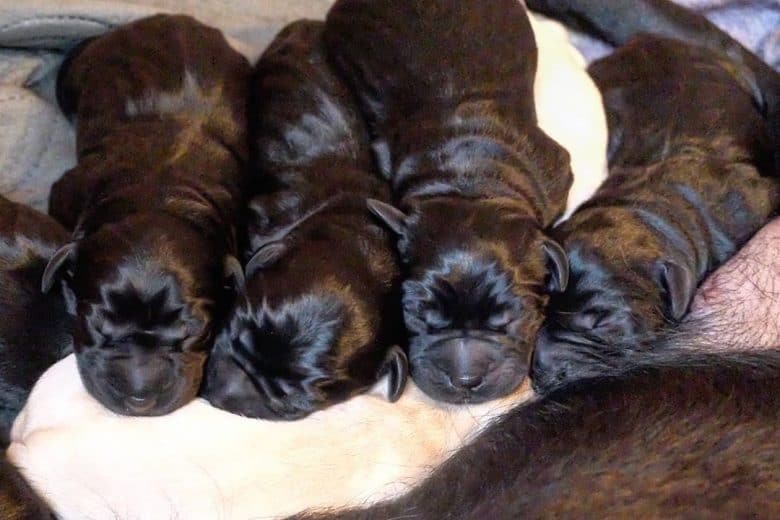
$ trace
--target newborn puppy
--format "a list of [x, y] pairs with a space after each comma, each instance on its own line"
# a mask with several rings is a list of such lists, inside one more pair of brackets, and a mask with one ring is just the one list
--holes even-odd
[[71, 320], [65, 308], [65, 302], [60, 292], [42, 294], [39, 289], [41, 277], [48, 261], [58, 248], [67, 242], [68, 234], [57, 222], [45, 215], [0, 196], [0, 317], [0, 419], [0, 446], [7, 446], [13, 420], [21, 410], [32, 387], [44, 371], [67, 354], [71, 347]]
[[395, 400], [403, 388], [407, 374], [406, 356], [399, 347], [393, 347], [401, 327], [399, 293], [400, 275], [390, 235], [371, 215], [365, 203], [370, 198], [389, 202], [389, 187], [374, 173], [367, 132], [351, 94], [327, 64], [321, 42], [323, 23], [300, 21], [285, 28], [257, 62], [252, 83], [250, 118], [254, 173], [262, 192], [251, 201], [246, 295], [238, 301], [224, 330], [220, 333], [208, 363], [204, 396], [215, 406], [249, 417], [296, 419], [366, 390], [388, 371], [392, 377], [388, 399]]
[[596, 374], [614, 357], [643, 351], [652, 335], [684, 318], [696, 288], [706, 274], [725, 261], [768, 220], [780, 201], [777, 178], [763, 176], [772, 173], [772, 147], [766, 122], [755, 104], [753, 75], [739, 69], [726, 57], [702, 48], [653, 36], [640, 36], [611, 56], [592, 64], [589, 70], [604, 96], [610, 131], [610, 176], [594, 197], [555, 231], [570, 260], [571, 278], [566, 290], [552, 296], [546, 320], [537, 340], [532, 369], [534, 387], [542, 392], [567, 380]]
[[401, 210], [373, 200], [371, 208], [399, 237], [398, 248], [407, 272], [402, 299], [405, 323], [410, 335], [410, 368], [415, 381], [430, 397], [449, 402], [483, 402], [511, 392], [522, 382], [527, 371], [530, 343], [541, 323], [546, 290], [564, 290], [569, 275], [563, 250], [543, 231], [562, 214], [572, 180], [568, 153], [537, 126], [533, 87], [538, 52], [524, 7], [514, 0], [487, 2], [476, 0], [418, 0], [403, 2], [375, 2], [368, 0], [341, 0], [334, 5], [327, 18], [325, 41], [334, 62], [353, 87], [367, 117], [377, 161], [391, 183]]
[[43, 291], [47, 291], [62, 278], [70, 312], [76, 316], [74, 346], [84, 384], [99, 401], [115, 412], [136, 415], [166, 414], [194, 398], [201, 382], [206, 355], [213, 341], [215, 324], [230, 295], [225, 284], [237, 270], [235, 232], [240, 206], [246, 154], [245, 117], [249, 63], [228, 45], [221, 33], [188, 17], [159, 15], [128, 24], [83, 45], [67, 60], [58, 77], [58, 97], [64, 111], [77, 117], [78, 164], [52, 187], [50, 213], [73, 230], [73, 241], [55, 253], [43, 276]]
[[766, 117], [774, 143], [775, 168], [780, 172], [780, 77], [774, 69], [703, 16], [669, 0], [525, 0], [528, 7], [564, 22], [572, 28], [584, 31], [615, 46], [623, 45], [640, 32], [650, 33], [682, 41], [728, 55], [735, 67], [749, 69], [754, 76], [755, 83], [758, 88], [756, 100]]

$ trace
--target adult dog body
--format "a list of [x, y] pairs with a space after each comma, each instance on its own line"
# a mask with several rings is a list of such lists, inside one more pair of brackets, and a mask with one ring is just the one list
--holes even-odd
[[410, 337], [410, 367], [417, 384], [432, 397], [450, 402], [482, 402], [511, 392], [525, 377], [530, 346], [528, 341], [541, 323], [544, 285], [563, 289], [568, 273], [561, 248], [546, 237], [543, 230], [562, 215], [572, 178], [567, 153], [537, 126], [533, 90], [538, 53], [525, 9], [515, 0], [487, 3], [476, 0], [384, 2], [345, 0], [337, 2], [327, 16], [325, 40], [334, 63], [351, 84], [368, 119], [378, 165], [390, 180], [401, 211], [375, 201], [371, 207], [399, 236], [398, 249], [409, 273], [403, 285], [403, 311]]
[[400, 271], [389, 233], [371, 215], [366, 205], [369, 198], [389, 201], [389, 188], [374, 169], [366, 129], [354, 99], [329, 66], [320, 41], [324, 23], [301, 21], [284, 28], [259, 60], [254, 71], [250, 105], [253, 177], [260, 186], [260, 193], [251, 201], [245, 294], [239, 298], [209, 358], [203, 395], [214, 405], [243, 416], [294, 419], [346, 399], [371, 387], [388, 370], [391, 374], [391, 400], [398, 398], [406, 380], [406, 356], [397, 344], [400, 337]]
[[134, 22], [84, 44], [67, 59], [58, 77], [58, 98], [64, 111], [76, 117], [79, 164], [63, 176], [52, 188], [50, 209], [53, 216], [73, 230], [73, 242], [57, 252], [44, 273], [43, 286], [46, 291], [62, 276], [70, 310], [77, 318], [73, 342], [85, 386], [102, 402], [116, 412], [138, 415], [154, 415], [167, 413], [195, 397], [202, 377], [204, 364], [227, 293], [225, 267], [238, 264], [229, 260], [236, 252], [236, 225], [241, 204], [246, 152], [245, 118], [249, 65], [243, 57], [229, 47], [221, 33], [187, 17], [159, 15]]
[[646, 344], [653, 335], [684, 318], [697, 287], [707, 274], [723, 263], [764, 224], [780, 205], [780, 184], [773, 174], [773, 148], [768, 126], [757, 105], [754, 75], [731, 61], [728, 56], [678, 41], [647, 35], [636, 38], [610, 56], [591, 64], [590, 72], [603, 94], [610, 131], [610, 176], [593, 197], [553, 233], [563, 245], [570, 262], [571, 281], [565, 291], [553, 295], [535, 349], [532, 373], [536, 389], [545, 390], [568, 379], [595, 375], [616, 356], [627, 356], [647, 348]]

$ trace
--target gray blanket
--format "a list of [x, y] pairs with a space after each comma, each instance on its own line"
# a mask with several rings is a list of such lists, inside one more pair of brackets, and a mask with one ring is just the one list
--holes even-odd
[[[64, 50], [83, 38], [99, 34], [119, 24], [157, 12], [185, 12], [222, 29], [250, 59], [254, 59], [283, 25], [296, 18], [322, 18], [333, 0], [0, 0], [0, 192], [12, 199], [45, 210], [51, 184], [74, 163], [74, 142], [72, 130], [59, 112], [53, 98], [53, 80]], [[774, 66], [780, 69], [780, 0], [680, 0], [685, 4], [702, 12]], [[573, 39], [590, 60], [609, 51], [609, 47], [576, 34]]]

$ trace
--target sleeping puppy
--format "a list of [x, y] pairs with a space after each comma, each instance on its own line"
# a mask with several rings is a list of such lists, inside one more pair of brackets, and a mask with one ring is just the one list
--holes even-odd
[[696, 288], [708, 272], [724, 262], [767, 221], [780, 202], [778, 178], [764, 176], [773, 172], [771, 143], [766, 122], [755, 104], [753, 75], [739, 69], [725, 56], [677, 41], [646, 35], [637, 38], [610, 56], [591, 65], [590, 72], [604, 96], [610, 131], [610, 177], [593, 198], [555, 231], [569, 256], [571, 272], [569, 287], [551, 298], [547, 318], [537, 340], [531, 376], [537, 390], [544, 391], [568, 379], [593, 375], [616, 357], [643, 351], [652, 335], [684, 318]]
[[334, 5], [327, 18], [325, 42], [336, 66], [352, 86], [367, 117], [378, 165], [391, 182], [400, 210], [373, 200], [370, 207], [399, 236], [398, 249], [407, 270], [402, 299], [405, 323], [410, 335], [410, 364], [413, 379], [430, 397], [449, 402], [483, 402], [509, 393], [520, 385], [527, 371], [531, 340], [541, 324], [545, 290], [564, 290], [568, 276], [566, 258], [560, 246], [547, 237], [544, 230], [562, 214], [572, 180], [568, 153], [537, 126], [533, 89], [538, 54], [526, 11], [514, 0], [487, 3], [479, 0], [417, 0], [405, 2], [375, 2], [368, 0], [341, 0]]
[[623, 45], [638, 33], [650, 33], [682, 41], [728, 55], [735, 67], [751, 70], [757, 89], [756, 101], [766, 117], [774, 144], [775, 168], [780, 173], [780, 77], [774, 69], [702, 15], [668, 0], [525, 0], [528, 7], [565, 23], [574, 29], [578, 29], [616, 46]]
[[395, 401], [403, 389], [407, 371], [405, 353], [394, 345], [401, 327], [399, 293], [400, 275], [390, 234], [372, 217], [365, 203], [370, 198], [389, 202], [389, 188], [374, 171], [366, 129], [349, 90], [339, 80], [326, 61], [321, 42], [324, 23], [301, 21], [284, 28], [255, 66], [251, 92], [251, 141], [254, 173], [262, 192], [251, 201], [246, 295], [239, 299], [224, 330], [220, 333], [208, 363], [203, 394], [214, 406], [249, 417], [296, 419], [366, 390], [388, 371], [391, 377], [389, 399]]
[[67, 60], [58, 77], [58, 98], [64, 111], [76, 117], [78, 164], [52, 187], [50, 213], [73, 230], [73, 240], [56, 253], [43, 274], [43, 291], [49, 291], [58, 279], [63, 280], [69, 311], [78, 318], [73, 337], [83, 383], [98, 400], [115, 412], [134, 415], [165, 415], [195, 397], [203, 376], [203, 367], [224, 300], [230, 296], [225, 284], [231, 276], [240, 279], [235, 242], [246, 156], [245, 108], [250, 67], [244, 58], [229, 47], [221, 33], [188, 17], [159, 15], [128, 24], [83, 45]]
[[0, 317], [0, 417], [0, 446], [7, 446], [13, 421], [24, 405], [33, 386], [44, 371], [67, 354], [71, 347], [71, 320], [60, 292], [42, 294], [39, 289], [41, 277], [48, 261], [59, 247], [67, 242], [68, 234], [58, 223], [44, 214], [0, 196]]

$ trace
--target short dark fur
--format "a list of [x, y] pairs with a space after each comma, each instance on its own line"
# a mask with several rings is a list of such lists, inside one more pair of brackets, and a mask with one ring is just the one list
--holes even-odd
[[47, 263], [58, 248], [68, 241], [68, 233], [56, 221], [41, 213], [0, 196], [0, 447], [7, 446], [13, 421], [21, 410], [35, 382], [46, 369], [69, 353], [71, 346], [71, 319], [67, 312], [63, 295], [57, 291], [46, 294], [40, 293], [40, 281]]
[[531, 341], [542, 321], [545, 285], [561, 288], [566, 285], [566, 264], [561, 249], [543, 231], [562, 214], [572, 179], [568, 153], [537, 127], [533, 90], [538, 52], [524, 7], [514, 0], [413, 0], [401, 2], [338, 0], [328, 15], [325, 39], [331, 57], [352, 86], [369, 121], [377, 162], [391, 181], [400, 210], [374, 202], [371, 207], [400, 237], [398, 248], [409, 275], [403, 286], [403, 309], [410, 340], [410, 365], [415, 382], [432, 397], [451, 402], [481, 402], [509, 393], [518, 386], [526, 375]]
[[4, 451], [0, 455], [0, 517], [4, 520], [51, 520], [56, 518], [23, 478], [18, 471], [6, 458]]
[[390, 399], [395, 399], [403, 388], [407, 371], [405, 356], [398, 346], [392, 348], [401, 327], [399, 294], [400, 274], [391, 237], [368, 211], [367, 198], [389, 201], [389, 188], [374, 171], [366, 129], [352, 95], [330, 68], [322, 49], [322, 23], [302, 21], [290, 25], [280, 33], [255, 66], [250, 114], [254, 179], [258, 180], [260, 192], [250, 204], [250, 215], [246, 297], [239, 299], [226, 328], [220, 334], [208, 363], [204, 396], [214, 405], [245, 416], [294, 420], [368, 389], [388, 369], [392, 375]]
[[73, 242], [58, 252], [45, 273], [43, 284], [46, 290], [62, 275], [71, 312], [77, 316], [74, 345], [84, 385], [102, 403], [116, 412], [137, 415], [164, 415], [194, 398], [203, 376], [203, 366], [227, 298], [225, 265], [238, 265], [228, 260], [237, 253], [235, 236], [242, 200], [246, 151], [245, 111], [250, 67], [246, 60], [229, 46], [221, 33], [188, 17], [159, 15], [128, 24], [82, 45], [59, 72], [58, 95], [62, 108], [77, 119], [78, 164], [53, 186], [50, 208], [52, 215], [73, 230]]
[[543, 392], [567, 379], [592, 375], [600, 369], [602, 359], [646, 348], [647, 339], [684, 316], [698, 285], [706, 275], [725, 261], [764, 224], [780, 204], [779, 183], [773, 175], [773, 151], [767, 125], [755, 104], [750, 79], [736, 73], [729, 58], [701, 48], [654, 36], [640, 36], [605, 59], [592, 63], [589, 71], [603, 95], [610, 133], [610, 176], [594, 196], [554, 232], [569, 256], [571, 279], [566, 291], [552, 296], [544, 326], [539, 333], [531, 373], [535, 387]]
[[645, 358], [645, 366], [634, 367], [616, 377], [580, 381], [559, 390], [534, 403], [517, 407], [440, 467], [425, 482], [397, 500], [363, 510], [304, 515], [296, 518], [381, 519], [397, 518], [420, 519], [619, 518], [774, 518], [780, 515], [780, 452], [777, 448], [777, 426], [780, 419], [780, 352], [689, 357], [682, 349], [668, 349]]

